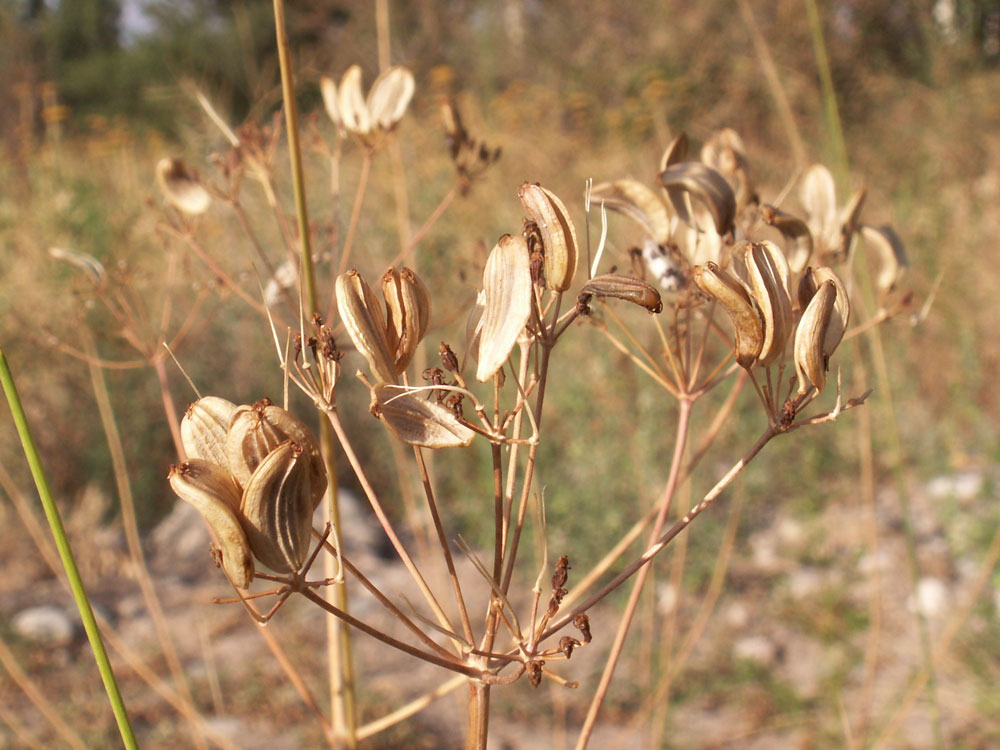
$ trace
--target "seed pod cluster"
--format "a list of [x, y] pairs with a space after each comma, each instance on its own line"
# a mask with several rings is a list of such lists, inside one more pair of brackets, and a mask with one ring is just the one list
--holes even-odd
[[338, 310], [347, 331], [356, 348], [368, 362], [373, 376], [377, 383], [395, 383], [411, 361], [429, 326], [431, 308], [430, 295], [425, 285], [413, 271], [405, 267], [398, 271], [391, 267], [382, 277], [381, 284], [385, 306], [385, 316], [376, 296], [362, 276], [354, 269], [338, 277], [336, 284]]
[[321, 94], [328, 114], [338, 129], [351, 133], [367, 143], [384, 132], [392, 130], [405, 114], [415, 89], [413, 73], [403, 66], [395, 66], [384, 71], [373, 84], [366, 99], [362, 91], [362, 71], [358, 65], [353, 65], [344, 73], [339, 86], [329, 77], [322, 77], [320, 83]]
[[265, 398], [252, 405], [238, 406], [222, 398], [209, 396], [191, 404], [181, 423], [182, 442], [189, 460], [170, 468], [169, 481], [175, 493], [198, 509], [215, 534], [221, 549], [222, 567], [235, 586], [246, 589], [254, 575], [253, 557], [279, 574], [300, 570], [308, 551], [314, 511], [327, 488], [327, 476], [318, 443], [307, 425]]

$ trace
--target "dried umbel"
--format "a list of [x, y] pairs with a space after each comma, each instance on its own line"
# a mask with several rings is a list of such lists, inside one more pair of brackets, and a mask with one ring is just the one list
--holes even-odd
[[198, 181], [195, 175], [191, 173], [181, 159], [166, 157], [158, 162], [156, 168], [156, 179], [165, 196], [172, 205], [183, 213], [194, 215], [205, 213], [211, 202], [211, 197], [208, 192]]
[[518, 195], [530, 218], [537, 226], [542, 239], [545, 283], [550, 290], [561, 292], [569, 288], [576, 270], [578, 257], [578, 247], [576, 231], [565, 205], [554, 193], [536, 183], [525, 183], [521, 184]]
[[373, 84], [366, 100], [361, 89], [362, 72], [359, 66], [353, 65], [345, 73], [339, 86], [329, 77], [322, 77], [320, 83], [321, 92], [328, 115], [337, 127], [357, 136], [367, 143], [382, 133], [392, 130], [403, 117], [415, 90], [413, 74], [406, 68], [401, 66], [391, 67], [382, 73]]
[[481, 382], [486, 382], [496, 373], [507, 359], [531, 314], [532, 296], [532, 285], [527, 243], [523, 236], [503, 235], [491, 252], [486, 264], [483, 277], [484, 306], [479, 333], [479, 357], [476, 377]]
[[307, 426], [288, 412], [264, 398], [252, 405], [238, 406], [224, 399], [208, 396], [191, 405], [181, 423], [182, 442], [190, 460], [171, 468], [170, 483], [177, 495], [197, 508], [211, 527], [219, 543], [224, 571], [236, 586], [246, 589], [255, 574], [251, 554], [266, 566], [280, 573], [297, 572], [305, 560], [312, 528], [312, 515], [327, 487], [327, 476], [317, 440]]

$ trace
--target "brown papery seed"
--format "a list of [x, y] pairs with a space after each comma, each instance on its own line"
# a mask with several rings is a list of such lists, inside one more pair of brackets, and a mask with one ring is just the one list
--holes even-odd
[[750, 368], [756, 360], [761, 350], [764, 338], [762, 321], [747, 292], [736, 278], [711, 261], [702, 266], [695, 267], [692, 272], [692, 280], [704, 293], [718, 300], [731, 319], [735, 332], [735, 360], [744, 368]]
[[518, 189], [518, 195], [530, 218], [537, 225], [542, 237], [544, 249], [544, 269], [546, 286], [555, 291], [563, 292], [571, 285], [578, 261], [578, 246], [575, 228], [564, 204], [555, 194], [537, 184], [525, 182]]
[[336, 284], [338, 310], [349, 336], [357, 349], [368, 362], [374, 377], [378, 382], [397, 382], [397, 373], [395, 367], [395, 361], [386, 338], [386, 324], [381, 311], [381, 307], [370, 288], [358, 272], [353, 269], [338, 277]]
[[206, 460], [228, 469], [226, 446], [227, 434], [233, 423], [237, 409], [236, 405], [225, 399], [208, 395], [189, 405], [180, 426], [182, 444], [189, 459], [197, 458]]
[[658, 291], [649, 284], [637, 278], [612, 274], [604, 274], [592, 278], [584, 286], [581, 291], [581, 295], [593, 295], [599, 297], [621, 299], [643, 307], [653, 313], [660, 313], [663, 307], [661, 297]]
[[833, 281], [825, 281], [820, 286], [803, 313], [796, 330], [794, 345], [794, 358], [799, 384], [798, 393], [805, 394], [811, 385], [821, 392], [825, 385], [828, 359], [823, 346], [827, 328], [832, 317], [837, 291]]
[[373, 410], [394, 435], [408, 444], [436, 449], [451, 447], [463, 447], [469, 445], [476, 434], [460, 421], [452, 411], [437, 403], [426, 399], [399, 386], [380, 384], [372, 390]]

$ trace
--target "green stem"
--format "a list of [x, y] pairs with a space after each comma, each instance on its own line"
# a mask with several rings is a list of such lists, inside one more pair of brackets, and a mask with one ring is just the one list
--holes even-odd
[[115, 717], [122, 739], [127, 750], [137, 749], [138, 745], [88, 598], [46, 476], [4, 353], [0, 347], [0, 379], [31, 471], [62, 562]]

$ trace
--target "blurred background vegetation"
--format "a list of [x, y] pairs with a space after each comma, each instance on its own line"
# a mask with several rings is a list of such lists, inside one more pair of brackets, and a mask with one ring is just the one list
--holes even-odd
[[[504, 149], [503, 160], [445, 213], [420, 246], [421, 269], [446, 290], [430, 340], [463, 341], [464, 308], [474, 296], [485, 253], [500, 234], [521, 226], [515, 188], [526, 178], [553, 188], [580, 218], [582, 184], [631, 174], [651, 182], [662, 147], [682, 129], [699, 145], [715, 128], [734, 127], [746, 141], [754, 175], [765, 196], [774, 196], [801, 165], [761, 61], [770, 58], [807, 152], [804, 157], [833, 167], [841, 196], [867, 185], [866, 222], [893, 225], [908, 247], [915, 314], [941, 278], [933, 306], [918, 326], [905, 315], [884, 325], [882, 335], [893, 393], [876, 393], [869, 405], [879, 502], [904, 488], [915, 493], [934, 477], [972, 471], [985, 479], [974, 504], [947, 495], [928, 504], [927, 546], [944, 540], [945, 582], [956, 580], [961, 560], [980, 561], [1000, 520], [994, 488], [1000, 418], [997, 239], [1000, 229], [1000, 0], [835, 0], [821, 5], [820, 15], [849, 163], [837, 164], [837, 132], [824, 108], [819, 67], [805, 7], [800, 0], [601, 3], [463, 0], [392, 2], [392, 60], [415, 71], [418, 92], [399, 136], [412, 225], [419, 227], [451, 185], [452, 174], [436, 113], [441, 96], [457, 96], [476, 136]], [[95, 484], [112, 497], [113, 481], [86, 365], [53, 349], [54, 340], [77, 345], [81, 318], [94, 328], [101, 356], [111, 361], [136, 358], [65, 266], [48, 258], [50, 246], [90, 253], [129, 279], [155, 321], [162, 301], [164, 256], [178, 248], [160, 232], [153, 167], [164, 154], [181, 156], [203, 174], [215, 174], [210, 155], [228, 147], [191, 94], [201, 89], [230, 123], [269, 123], [280, 102], [271, 1], [169, 0], [7, 0], [0, 8], [0, 223], [0, 337], [31, 412], [51, 477], [68, 504]], [[600, 554], [607, 531], [623, 530], [654, 497], [668, 458], [671, 405], [593, 330], [583, 329], [556, 359], [559, 388], [548, 411], [542, 469], [554, 552], [569, 544], [582, 569]], [[824, 514], [833, 503], [861, 516], [859, 416], [854, 412], [820, 434], [765, 453], [747, 478], [737, 554], [751, 560], [754, 540], [788, 515], [820, 541], [832, 533]], [[288, 0], [288, 18], [301, 106], [328, 141], [334, 137], [318, 96], [318, 79], [360, 63], [369, 82], [378, 69], [374, 11], [369, 3]], [[261, 324], [238, 300], [210, 297], [202, 322], [178, 355], [202, 390], [239, 401], [280, 394], [280, 375]], [[145, 528], [167, 513], [175, 502], [163, 478], [173, 457], [156, 378], [148, 367], [107, 372]], [[975, 610], [983, 623], [959, 648], [976, 690], [978, 726], [963, 724], [951, 747], [990, 747], [1000, 740], [998, 673], [1000, 627], [993, 598], [984, 597]], [[839, 588], [825, 589], [815, 618], [786, 602], [780, 580], [760, 584], [747, 571], [750, 590], [825, 643], [870, 626], [864, 604], [847, 606]], [[378, 155], [355, 256], [371, 275], [399, 248], [389, 159]], [[340, 175], [343, 194], [331, 194], [328, 160], [317, 150], [306, 161], [314, 223], [331, 246], [346, 225], [360, 164], [356, 152], [346, 151]], [[471, 459], [443, 457], [437, 466], [455, 526], [475, 537], [488, 523], [477, 504], [487, 455]], [[702, 518], [691, 536], [685, 586], [700, 591], [710, 578], [726, 520], [722, 512]], [[198, 227], [203, 246], [235, 273], [247, 271], [245, 243], [231, 217], [215, 209]], [[762, 412], [746, 393], [739, 419], [704, 466], [717, 469], [741, 451], [763, 422]], [[868, 339], [843, 355], [848, 396], [876, 383]], [[835, 567], [844, 549], [854, 562], [865, 552], [861, 539], [801, 548], [803, 566]], [[764, 715], [800, 711], [812, 704], [745, 668], [739, 679], [769, 685]], [[0, 428], [0, 461], [20, 482], [26, 479], [12, 431]], [[392, 474], [385, 436], [376, 428], [362, 438], [367, 459]], [[358, 389], [346, 367], [343, 400], [361, 430], [368, 397]], [[209, 281], [196, 262], [186, 260], [176, 306]], [[284, 150], [273, 163], [286, 211], [293, 214]], [[279, 232], [263, 217], [255, 227], [278, 259]], [[717, 664], [692, 682], [725, 694]], [[624, 252], [629, 228], [612, 218], [612, 241]], [[172, 372], [173, 397], [182, 405], [192, 397]], [[898, 462], [890, 426], [894, 414], [904, 442]], [[899, 514], [890, 510], [885, 534], [899, 533]], [[936, 570], [934, 554], [921, 547], [920, 566]], [[833, 690], [847, 684], [847, 672], [832, 679]]]

